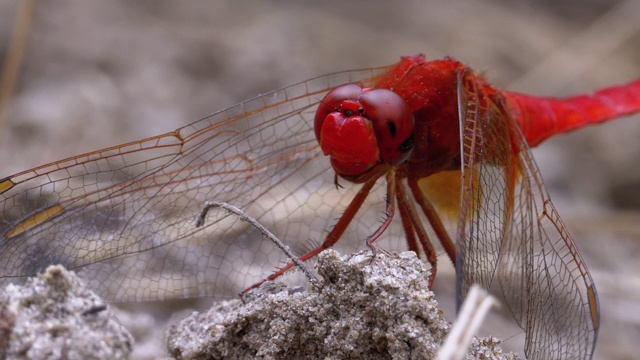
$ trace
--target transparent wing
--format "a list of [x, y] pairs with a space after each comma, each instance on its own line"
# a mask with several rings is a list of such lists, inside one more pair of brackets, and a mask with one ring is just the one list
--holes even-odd
[[592, 357], [599, 327], [599, 309], [595, 286], [585, 264], [551, 202], [525, 140], [515, 122], [509, 118], [499, 94], [486, 94], [481, 80], [465, 68], [459, 75], [458, 85], [459, 105], [463, 143], [463, 183], [458, 231], [457, 283], [459, 300], [465, 296], [471, 284], [478, 283], [488, 289], [496, 275], [508, 306], [517, 322], [526, 332], [525, 352], [528, 359], [588, 359]]
[[[349, 188], [339, 191], [334, 187], [334, 172], [316, 144], [313, 128], [313, 118], [317, 104], [330, 89], [340, 84], [370, 79], [385, 69], [346, 72], [318, 78], [270, 93], [217, 113], [170, 133], [70, 158], [20, 173], [0, 181], [0, 283], [18, 282], [43, 270], [47, 265], [59, 263], [76, 271], [105, 298], [112, 301], [150, 300], [204, 296], [234, 296], [242, 289], [260, 280], [288, 259], [254, 229], [223, 210], [210, 211], [203, 227], [194, 226], [207, 200], [231, 203], [255, 218], [299, 252], [311, 241], [321, 241], [353, 193]], [[355, 224], [348, 237], [365, 239], [367, 229]]]

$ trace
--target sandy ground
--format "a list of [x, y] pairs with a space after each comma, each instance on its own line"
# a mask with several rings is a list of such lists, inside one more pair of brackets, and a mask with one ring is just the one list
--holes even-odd
[[[450, 55], [484, 72], [495, 85], [513, 90], [544, 95], [563, 95], [589, 91], [640, 77], [640, 9], [637, 1], [566, 1], [560, 5], [552, 1], [405, 2], [401, 4], [358, 1], [351, 2], [327, 1], [318, 4], [289, 1], [208, 2], [194, 1], [185, 4], [167, 1], [110, 2], [61, 0], [38, 3], [22, 70], [0, 138], [0, 164], [3, 176], [79, 153], [165, 132], [255, 95], [322, 74], [342, 70], [391, 64], [403, 55], [425, 52], [430, 59]], [[635, 260], [640, 252], [640, 169], [637, 163], [640, 152], [640, 120], [637, 116], [552, 139], [533, 151], [552, 198], [577, 243], [599, 288], [602, 322], [596, 358], [631, 359], [639, 352], [640, 320], [640, 266]], [[0, 49], [5, 53], [19, 2], [4, 0], [0, 2]], [[435, 292], [448, 313], [453, 313], [453, 275], [440, 272]], [[159, 305], [143, 305], [166, 314]]]

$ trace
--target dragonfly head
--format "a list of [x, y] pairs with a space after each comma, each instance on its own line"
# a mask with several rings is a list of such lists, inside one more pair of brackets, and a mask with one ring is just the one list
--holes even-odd
[[330, 157], [332, 165], [337, 174], [350, 180], [366, 178], [366, 174], [378, 165], [397, 166], [404, 162], [410, 155], [414, 147], [414, 120], [412, 112], [402, 98], [392, 90], [365, 88], [352, 84], [337, 87], [328, 93], [321, 102], [316, 112], [314, 123], [315, 134], [324, 154]]

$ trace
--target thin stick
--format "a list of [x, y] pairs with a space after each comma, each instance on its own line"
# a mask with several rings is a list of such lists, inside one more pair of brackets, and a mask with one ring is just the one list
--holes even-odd
[[19, 77], [21, 65], [22, 65], [31, 26], [35, 12], [36, 4], [36, 0], [25, 0], [20, 3], [11, 38], [4, 61], [2, 72], [2, 78], [0, 81], [0, 133], [8, 116], [10, 101]]
[[196, 224], [196, 227], [200, 227], [204, 225], [205, 219], [210, 208], [222, 208], [238, 216], [241, 221], [244, 221], [249, 223], [261, 232], [265, 237], [271, 241], [281, 250], [286, 254], [289, 258], [306, 276], [309, 281], [316, 284], [320, 281], [313, 273], [289, 248], [263, 225], [254, 218], [250, 216], [237, 207], [224, 202], [206, 202], [204, 208], [198, 217]]
[[467, 351], [468, 346], [481, 324], [484, 318], [494, 303], [495, 299], [475, 283], [470, 289], [460, 311], [458, 317], [444, 343], [438, 353], [437, 360], [456, 360], [463, 359]]

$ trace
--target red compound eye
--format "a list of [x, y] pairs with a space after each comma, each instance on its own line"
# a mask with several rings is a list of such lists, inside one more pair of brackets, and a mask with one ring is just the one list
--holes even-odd
[[377, 139], [382, 161], [386, 164], [394, 166], [402, 163], [408, 158], [414, 145], [413, 139], [414, 127], [414, 119], [412, 113], [402, 98], [393, 91], [385, 89], [371, 89], [363, 93], [360, 102], [368, 119], [372, 122]]

